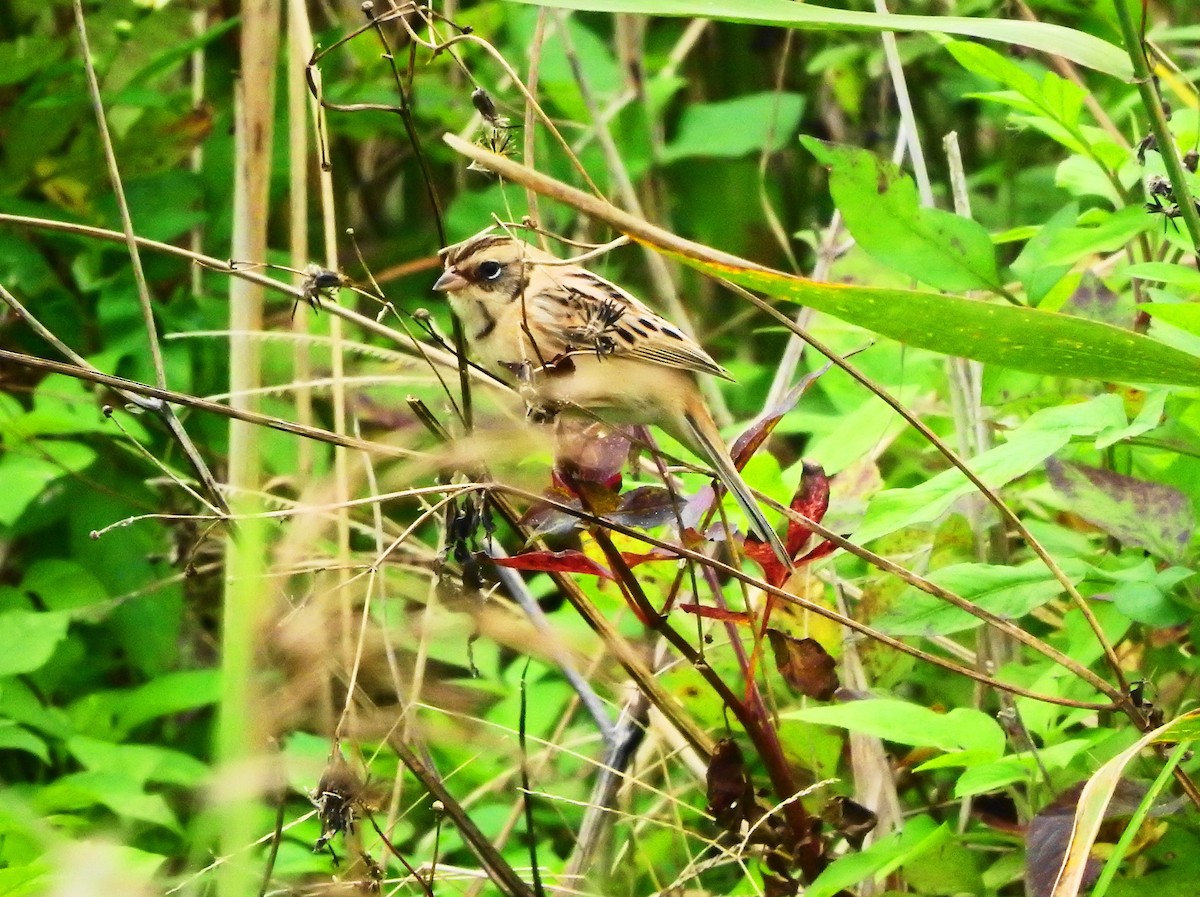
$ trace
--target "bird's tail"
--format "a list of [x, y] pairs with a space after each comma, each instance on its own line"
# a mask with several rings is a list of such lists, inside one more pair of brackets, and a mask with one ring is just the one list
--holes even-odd
[[773, 552], [786, 570], [792, 567], [792, 561], [782, 541], [764, 515], [752, 493], [736, 468], [730, 454], [706, 409], [702, 409], [698, 412], [685, 411], [683, 415], [686, 433], [714, 466], [724, 487], [730, 492], [739, 506], [749, 519], [751, 525], [759, 537], [769, 544]]

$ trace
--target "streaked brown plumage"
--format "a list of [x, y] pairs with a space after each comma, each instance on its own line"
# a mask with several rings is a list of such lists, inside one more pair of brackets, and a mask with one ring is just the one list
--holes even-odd
[[588, 409], [616, 423], [655, 424], [704, 453], [755, 527], [787, 566], [785, 549], [736, 470], [694, 379], [696, 374], [709, 374], [730, 379], [729, 374], [687, 335], [623, 289], [580, 266], [563, 263], [543, 250], [506, 235], [484, 233], [443, 250], [445, 269], [433, 289], [444, 292], [463, 324], [474, 361], [513, 383], [516, 371], [526, 365], [539, 400], [554, 407]]

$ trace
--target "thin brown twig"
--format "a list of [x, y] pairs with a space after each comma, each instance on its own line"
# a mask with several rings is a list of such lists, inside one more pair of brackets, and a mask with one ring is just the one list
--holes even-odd
[[[242, 267], [232, 267], [230, 262], [201, 254], [186, 248], [142, 237], [135, 237], [139, 246], [186, 259], [209, 269], [253, 282], [287, 296], [293, 302], [306, 302], [310, 300], [301, 288], [274, 279], [257, 271]], [[421, 355], [446, 368], [457, 368], [457, 358], [453, 353], [418, 341], [352, 309], [335, 303], [325, 303], [320, 308], [353, 324], [365, 331], [380, 336], [402, 347], [410, 347], [415, 355]], [[77, 223], [10, 214], [0, 212], [0, 222], [119, 242], [123, 239], [120, 232]], [[493, 375], [472, 364], [472, 376], [479, 381], [502, 390], [510, 391], [509, 387]]]
[[431, 456], [421, 452], [353, 438], [315, 427], [306, 426], [273, 416], [208, 401], [188, 394], [156, 387], [73, 365], [0, 349], [0, 361], [7, 361], [27, 367], [62, 374], [106, 386], [122, 392], [126, 391], [284, 432], [334, 445], [377, 453], [383, 456], [414, 459], [431, 460]]

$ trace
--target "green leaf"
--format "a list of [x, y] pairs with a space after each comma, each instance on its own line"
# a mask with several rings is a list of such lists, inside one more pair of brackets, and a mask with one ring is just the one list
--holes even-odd
[[1092, 210], [1089, 215], [1082, 216], [1077, 226], [1063, 231], [1056, 238], [1045, 254], [1045, 263], [1054, 265], [1070, 264], [1090, 254], [1119, 250], [1141, 233], [1153, 227], [1154, 221], [1138, 206], [1129, 206], [1114, 212], [1098, 209]]
[[105, 588], [90, 571], [76, 563], [56, 558], [38, 560], [27, 569], [20, 586], [22, 591], [36, 595], [43, 606], [51, 610], [71, 610], [101, 603], [109, 598]]
[[64, 776], [35, 793], [34, 804], [44, 812], [50, 813], [99, 805], [103, 806], [120, 818], [146, 822], [174, 830], [179, 828], [175, 815], [161, 795], [146, 793], [136, 781], [119, 773], [109, 772], [85, 771]]
[[64, 43], [45, 35], [23, 35], [16, 40], [0, 43], [0, 87], [15, 84], [28, 78], [57, 62], [65, 50]]
[[795, 3], [788, 0], [520, 0], [547, 7], [660, 16], [697, 17], [803, 29], [878, 32], [886, 31], [953, 34], [1019, 45], [1061, 57], [1127, 81], [1133, 76], [1128, 54], [1118, 47], [1080, 31], [1050, 24], [1009, 19], [883, 14], [827, 8], [810, 3]]
[[[1081, 136], [1078, 127], [1086, 90], [1051, 72], [1044, 72], [1040, 81], [1020, 66], [990, 48], [970, 42], [948, 41], [945, 47], [965, 69], [986, 78], [998, 81], [1011, 89], [1012, 93], [998, 92], [972, 95], [997, 101], [1026, 112], [1044, 115], [1077, 138]], [[1070, 141], [1072, 151], [1080, 151], [1085, 148], [1078, 138]]]
[[44, 740], [15, 722], [7, 719], [0, 719], [0, 750], [20, 750], [39, 758], [43, 763], [49, 765], [50, 761], [48, 748]]
[[219, 670], [194, 670], [174, 673], [160, 676], [143, 686], [122, 695], [121, 705], [118, 710], [119, 725], [124, 729], [131, 729], [158, 717], [194, 709], [215, 703], [219, 696]]
[[58, 479], [67, 474], [82, 471], [96, 459], [96, 453], [88, 447], [73, 443], [61, 443], [41, 442], [38, 447], [45, 457], [11, 451], [0, 458], [0, 482], [5, 486], [0, 491], [0, 526], [10, 526], [18, 520], [29, 506]]
[[71, 737], [65, 746], [86, 769], [117, 773], [132, 779], [142, 786], [150, 782], [193, 788], [201, 784], [208, 772], [206, 765], [188, 754], [155, 745], [118, 744], [82, 735]]
[[892, 269], [942, 290], [984, 289], [999, 292], [1004, 289], [997, 268], [995, 250], [988, 232], [975, 221], [939, 209], [921, 208], [914, 182], [895, 165], [861, 149], [829, 143], [802, 135], [801, 142], [822, 163], [831, 167], [830, 191], [850, 233], [867, 253]]
[[991, 716], [973, 709], [959, 708], [943, 714], [913, 703], [891, 699], [866, 699], [827, 706], [809, 707], [783, 713], [782, 717], [823, 725], [835, 726], [907, 745], [936, 748], [943, 751], [978, 750], [995, 760], [1003, 754], [1006, 739], [1003, 731]]
[[1200, 386], [1200, 358], [1148, 337], [1106, 324], [1037, 309], [980, 301], [946, 294], [815, 281], [771, 270], [739, 267], [696, 259], [676, 253], [672, 256], [700, 270], [771, 296], [811, 307], [911, 346], [1028, 372], [1106, 381]]
[[938, 825], [928, 816], [918, 816], [906, 821], [903, 830], [880, 839], [862, 851], [845, 854], [834, 861], [803, 892], [806, 897], [830, 897], [868, 878], [886, 875], [913, 859], [945, 843], [952, 836], [948, 824]]
[[[1014, 566], [965, 563], [942, 568], [926, 575], [929, 580], [1005, 619], [1016, 620], [1062, 593], [1062, 587], [1040, 560]], [[873, 625], [885, 633], [897, 636], [914, 635], [924, 636], [947, 635], [983, 625], [983, 621], [970, 613], [911, 587], [889, 611], [874, 620]], [[1066, 560], [1061, 564], [1073, 584], [1084, 579], [1086, 569], [1082, 563]]]
[[66, 637], [71, 617], [70, 611], [55, 612], [12, 610], [0, 614], [0, 676], [33, 672], [48, 661], [61, 641]]
[[173, 67], [184, 64], [195, 51], [204, 47], [240, 24], [240, 16], [230, 16], [217, 23], [200, 35], [189, 40], [172, 42], [167, 50], [147, 64], [130, 79], [129, 84], [134, 85], [144, 84], [156, 75]]
[[1134, 419], [1127, 426], [1115, 426], [1104, 430], [1096, 436], [1095, 446], [1097, 450], [1103, 450], [1121, 441], [1134, 438], [1158, 427], [1162, 420], [1166, 401], [1170, 394], [1168, 389], [1158, 389], [1146, 395], [1141, 408]]
[[1143, 262], [1127, 266], [1124, 271], [1128, 276], [1142, 280], [1158, 282], [1170, 285], [1180, 286], [1195, 293], [1200, 295], [1200, 272], [1194, 267], [1181, 264], [1165, 262]]
[[763, 92], [724, 101], [689, 105], [684, 108], [676, 136], [663, 150], [662, 159], [668, 162], [690, 157], [736, 158], [755, 152], [778, 150], [790, 142], [798, 127], [804, 106], [804, 98], [801, 94]]
[[1155, 583], [1143, 581], [1123, 583], [1114, 588], [1109, 596], [1119, 611], [1136, 622], [1155, 627], [1171, 627], [1183, 624], [1193, 617], [1193, 611], [1174, 601], [1160, 590]]
[[997, 790], [1012, 784], [1036, 779], [1043, 768], [1052, 771], [1064, 767], [1098, 741], [1109, 737], [1109, 732], [1098, 732], [1087, 738], [1073, 739], [1032, 752], [1024, 752], [1007, 756], [989, 764], [980, 764], [966, 769], [957, 781], [954, 791], [956, 799]]
[[[6, 431], [18, 437], [95, 433], [113, 435], [118, 431], [104, 416], [94, 394], [88, 392], [81, 380], [64, 375], [54, 374], [43, 379], [38, 385], [34, 394], [32, 411], [0, 425]], [[135, 431], [142, 440], [146, 437], [140, 425], [135, 424]]]
[[44, 859], [39, 859], [27, 865], [21, 865], [0, 869], [0, 893], [6, 897], [26, 897], [26, 895], [43, 895], [50, 891], [49, 882], [54, 872], [49, 862]]
[[1196, 335], [1200, 335], [1200, 304], [1194, 303], [1179, 303], [1155, 302], [1137, 306], [1141, 310], [1147, 312], [1151, 317]]
[[1010, 266], [1012, 271], [1021, 281], [1025, 289], [1025, 295], [1030, 305], [1037, 306], [1050, 290], [1071, 268], [1071, 264], [1048, 265], [1045, 260], [1062, 234], [1074, 227], [1080, 209], [1077, 204], [1071, 203], [1053, 215], [1026, 243], [1021, 252]]
[[1073, 153], [1056, 166], [1054, 184], [1075, 197], [1098, 197], [1105, 200], [1114, 210], [1123, 206], [1123, 198], [1103, 167], [1087, 156]]
[[[970, 460], [971, 469], [986, 485], [995, 489], [1039, 467], [1073, 438], [1090, 436], [1127, 423], [1121, 398], [1113, 394], [1105, 394], [1087, 402], [1045, 409], [1034, 414], [1021, 426], [1007, 434], [1007, 441]], [[863, 544], [906, 526], [938, 520], [959, 499], [975, 491], [976, 487], [958, 469], [949, 469], [914, 487], [881, 491], [871, 500], [866, 516], [855, 530], [855, 541]]]

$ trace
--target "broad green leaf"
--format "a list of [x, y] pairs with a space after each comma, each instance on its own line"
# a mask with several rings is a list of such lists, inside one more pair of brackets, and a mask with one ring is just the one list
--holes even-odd
[[[1001, 102], [1026, 112], [1044, 115], [1077, 136], [1079, 119], [1086, 93], [1084, 89], [1051, 72], [1044, 72], [1040, 81], [1019, 65], [991, 49], [972, 42], [948, 41], [945, 47], [966, 70], [1000, 82], [1012, 91], [974, 95]], [[1075, 140], [1074, 152], [1085, 148]]]
[[64, 776], [37, 792], [34, 797], [35, 806], [48, 813], [102, 805], [120, 818], [152, 823], [173, 830], [178, 830], [178, 821], [162, 795], [146, 793], [136, 781], [117, 772], [84, 771]]
[[988, 764], [980, 764], [966, 769], [957, 781], [954, 791], [955, 797], [962, 798], [999, 789], [1015, 783], [1036, 779], [1043, 769], [1054, 771], [1067, 765], [1083, 752], [1089, 749], [1099, 740], [1109, 737], [1108, 732], [1099, 732], [1087, 738], [1073, 739], [1032, 752], [1024, 752], [1007, 756]]
[[240, 20], [237, 16], [231, 16], [218, 22], [202, 34], [190, 40], [176, 42], [136, 73], [129, 81], [130, 85], [144, 84], [156, 75], [173, 67], [184, 64], [195, 51], [204, 47], [238, 25]]
[[144, 787], [146, 783], [170, 784], [193, 788], [201, 784], [208, 772], [208, 767], [197, 759], [187, 754], [156, 745], [118, 744], [78, 734], [68, 741], [66, 747], [75, 758], [87, 769], [120, 773]]
[[929, 292], [819, 282], [774, 271], [742, 268], [675, 256], [698, 269], [774, 297], [806, 305], [908, 345], [1028, 372], [1113, 382], [1148, 383], [1200, 386], [1200, 358], [1145, 336], [1110, 325], [1046, 311]]
[[520, 0], [548, 7], [643, 15], [695, 17], [814, 30], [882, 31], [941, 33], [992, 40], [1027, 47], [1064, 58], [1124, 80], [1132, 78], [1132, 67], [1127, 54], [1120, 48], [1083, 32], [1055, 25], [1009, 19], [883, 14], [827, 8], [810, 3], [795, 3], [788, 0]]
[[1075, 198], [1098, 197], [1105, 200], [1112, 208], [1117, 209], [1123, 207], [1123, 199], [1117, 187], [1102, 167], [1092, 159], [1080, 154], [1071, 154], [1056, 167], [1054, 183]]
[[984, 78], [1000, 82], [1020, 96], [1031, 101], [1028, 108], [1035, 109], [1040, 108], [1032, 102], [1040, 96], [1039, 84], [1036, 77], [1020, 65], [991, 49], [982, 45], [968, 41], [949, 40], [944, 43], [945, 48], [962, 68]]
[[11, 610], [0, 614], [0, 676], [33, 672], [48, 661], [59, 644], [66, 636], [71, 616], [69, 612]]
[[1106, 429], [1097, 435], [1095, 444], [1096, 450], [1102, 450], [1121, 441], [1141, 435], [1159, 426], [1162, 420], [1166, 401], [1170, 394], [1170, 390], [1161, 389], [1150, 392], [1145, 398], [1142, 407], [1132, 421], [1127, 426], [1116, 426]]
[[1151, 317], [1196, 335], [1200, 335], [1200, 303], [1180, 303], [1154, 302], [1139, 306], [1140, 310], [1147, 312]]
[[5, 486], [0, 491], [0, 526], [10, 526], [18, 520], [29, 505], [62, 476], [85, 469], [95, 460], [96, 454], [91, 448], [75, 443], [59, 443], [44, 441], [37, 447], [44, 456], [34, 455], [30, 449], [11, 451], [0, 457], [0, 482]]
[[1109, 593], [1109, 597], [1120, 612], [1132, 620], [1145, 625], [1159, 627], [1171, 627], [1183, 624], [1194, 616], [1194, 611], [1174, 601], [1151, 581], [1121, 583]]
[[1070, 264], [1087, 255], [1102, 252], [1114, 251], [1124, 246], [1135, 237], [1154, 226], [1154, 221], [1138, 206], [1129, 206], [1113, 212], [1097, 209], [1082, 217], [1076, 227], [1065, 230], [1058, 236], [1046, 253], [1045, 260], [1047, 264]]
[[61, 57], [65, 49], [65, 44], [46, 35], [30, 35], [26, 34], [15, 40], [0, 43], [0, 86], [16, 84], [52, 65]]
[[64, 711], [57, 707], [44, 705], [42, 698], [24, 681], [15, 677], [0, 680], [0, 717], [9, 719], [54, 738], [61, 739], [68, 737], [72, 730]]
[[45, 765], [50, 763], [49, 751], [44, 740], [12, 720], [0, 719], [0, 750], [20, 750], [39, 758]]
[[1074, 226], [1080, 210], [1076, 203], [1071, 203], [1056, 213], [1028, 240], [1020, 253], [1010, 266], [1012, 272], [1022, 281], [1028, 303], [1036, 307], [1050, 290], [1071, 268], [1071, 264], [1047, 265], [1045, 260], [1060, 236]]
[[[27, 413], [4, 423], [3, 428], [15, 436], [28, 437], [43, 435], [55, 435], [97, 433], [113, 435], [118, 431], [103, 415], [96, 395], [88, 392], [81, 380], [64, 375], [54, 374], [42, 379], [34, 394], [32, 409]], [[135, 423], [136, 431], [142, 439], [146, 438], [143, 430]]]
[[124, 729], [131, 729], [158, 717], [206, 706], [215, 702], [219, 695], [219, 671], [207, 669], [179, 672], [160, 676], [145, 685], [121, 695], [118, 711], [119, 722]]
[[[942, 568], [926, 575], [929, 580], [1005, 619], [1016, 620], [1062, 593], [1062, 587], [1040, 560], [1016, 566], [965, 563]], [[911, 587], [890, 610], [873, 621], [873, 625], [885, 633], [897, 636], [913, 635], [924, 636], [947, 635], [983, 625], [983, 621], [970, 613]], [[1085, 577], [1086, 569], [1082, 563], [1066, 560], [1061, 564], [1072, 582], [1077, 583]]]
[[895, 165], [863, 149], [829, 143], [804, 136], [800, 141], [819, 161], [830, 167], [830, 191], [850, 233], [866, 252], [890, 268], [938, 289], [1002, 291], [993, 242], [985, 229], [972, 220], [938, 209], [921, 208], [914, 182]]
[[783, 713], [783, 718], [839, 727], [898, 743], [947, 751], [979, 750], [994, 760], [1003, 754], [1005, 742], [1004, 732], [991, 716], [973, 709], [959, 708], [943, 714], [913, 703], [891, 699], [867, 699], [819, 707], [808, 707]]
[[[586, 74], [587, 82], [593, 97], [605, 101], [616, 93], [624, 84], [621, 67], [614, 55], [608, 41], [602, 38], [578, 16], [566, 21], [575, 61]], [[540, 87], [562, 113], [575, 120], [588, 120], [590, 116], [587, 102], [581, 93], [574, 71], [572, 58], [568, 56], [563, 40], [551, 39], [543, 43], [540, 64]], [[514, 13], [514, 26], [532, 32], [535, 27], [535, 10], [515, 9]]]
[[1128, 276], [1142, 280], [1151, 281], [1182, 287], [1200, 296], [1200, 271], [1187, 265], [1164, 262], [1143, 262], [1127, 266], [1124, 271]]
[[735, 158], [766, 149], [773, 151], [780, 149], [792, 139], [798, 126], [804, 105], [804, 98], [801, 94], [764, 92], [718, 102], [691, 104], [685, 107], [676, 135], [662, 153], [663, 160], [669, 162], [688, 157], [708, 157]]
[[6, 897], [26, 897], [26, 895], [43, 895], [50, 891], [49, 882], [55, 872], [47, 859], [39, 859], [29, 864], [0, 869], [0, 893]]
[[93, 573], [76, 563], [58, 558], [48, 558], [36, 562], [29, 567], [20, 585], [21, 590], [36, 596], [43, 606], [51, 610], [70, 610], [100, 603], [108, 599], [108, 593]]
[[[1112, 394], [1105, 394], [1085, 403], [1049, 408], [1034, 414], [1021, 426], [1007, 434], [1006, 442], [969, 460], [972, 471], [988, 486], [995, 489], [1041, 466], [1047, 458], [1065, 446], [1073, 438], [1093, 435], [1127, 423], [1121, 398]], [[908, 525], [933, 522], [946, 513], [957, 500], [975, 491], [975, 487], [958, 469], [949, 469], [912, 488], [884, 490], [872, 499], [865, 518], [855, 530], [855, 541], [863, 544]]]
[[945, 843], [952, 836], [948, 824], [937, 825], [929, 816], [918, 816], [906, 821], [903, 830], [880, 839], [862, 851], [845, 854], [829, 865], [803, 892], [806, 897], [831, 897], [870, 877], [878, 877], [886, 875], [913, 859]]

